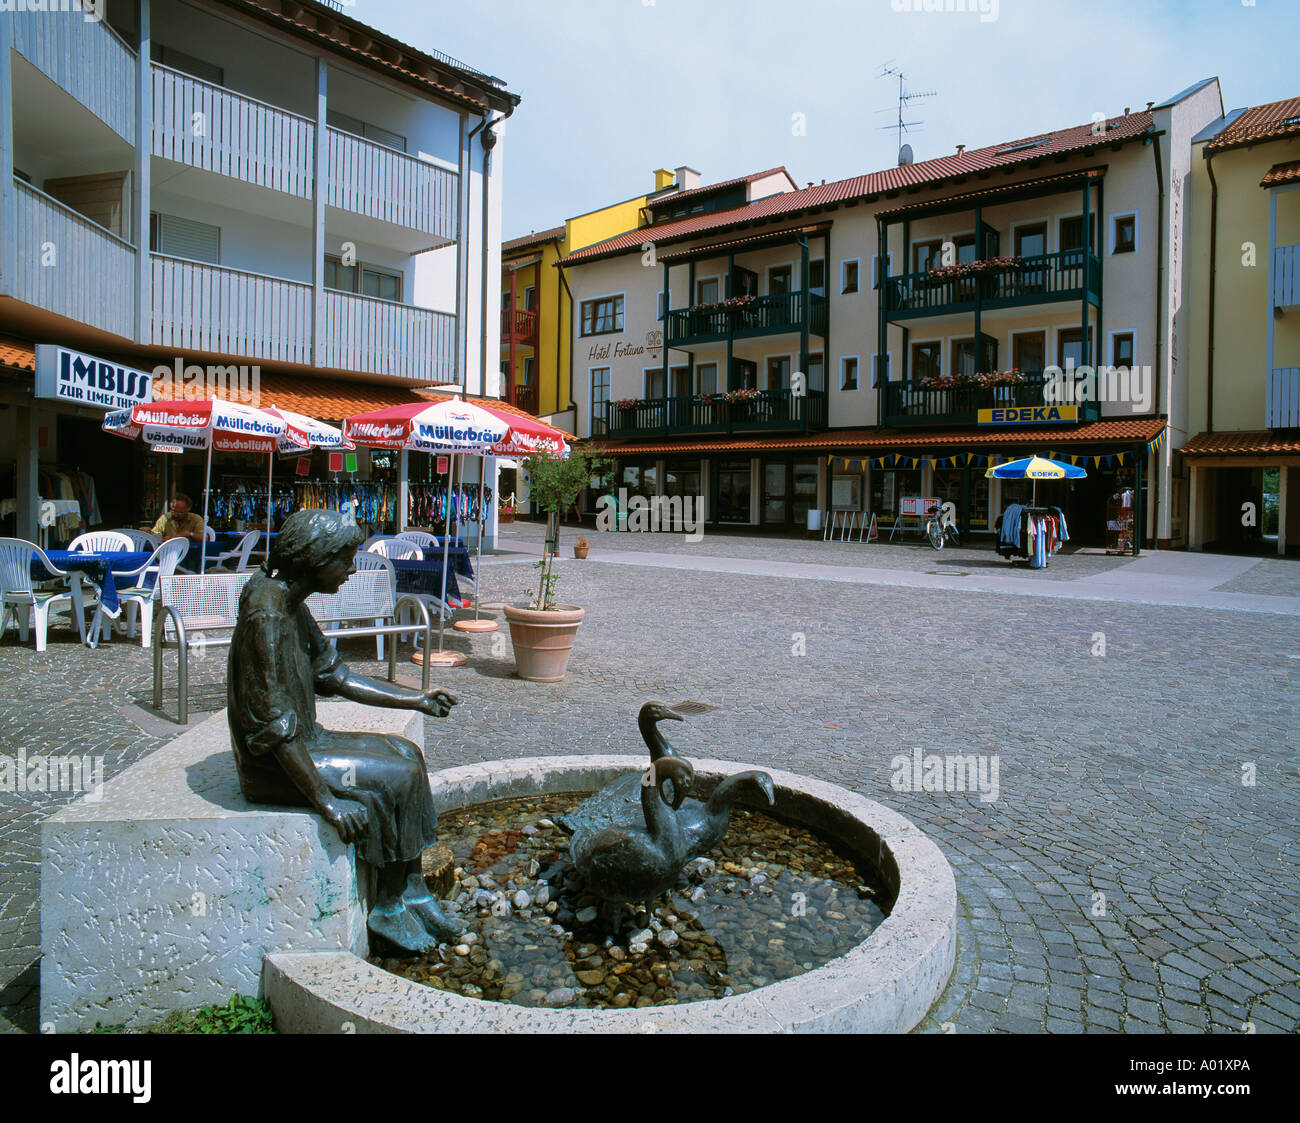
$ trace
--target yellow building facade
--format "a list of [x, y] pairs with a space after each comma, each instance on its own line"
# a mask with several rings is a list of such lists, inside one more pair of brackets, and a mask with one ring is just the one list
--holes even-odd
[[[503, 396], [513, 404], [535, 414], [569, 432], [575, 432], [576, 416], [573, 392], [572, 326], [575, 312], [566, 274], [555, 263], [570, 252], [642, 226], [647, 195], [639, 195], [568, 219], [560, 226], [507, 241], [502, 244], [501, 331], [501, 368]], [[674, 172], [658, 168], [653, 174], [655, 192], [674, 182]]]
[[1300, 542], [1300, 97], [1229, 113], [1194, 137], [1189, 191], [1187, 315], [1189, 320], [1186, 384], [1189, 439], [1180, 451], [1188, 495], [1188, 545], [1193, 549], [1285, 553]]

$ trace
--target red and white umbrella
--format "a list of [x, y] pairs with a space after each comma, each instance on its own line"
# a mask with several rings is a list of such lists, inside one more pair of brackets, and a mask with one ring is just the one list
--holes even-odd
[[286, 435], [278, 440], [278, 451], [282, 454], [290, 454], [307, 447], [334, 450], [355, 450], [356, 444], [345, 436], [341, 429], [311, 417], [279, 407], [270, 406], [264, 412], [283, 419], [287, 424]]
[[372, 447], [433, 453], [466, 452], [481, 454], [505, 439], [509, 430], [508, 424], [499, 417], [473, 404], [457, 400], [444, 400], [433, 402], [413, 402], [356, 415], [344, 420], [343, 433], [347, 439]]
[[155, 451], [181, 451], [187, 448], [206, 450], [204, 518], [205, 532], [201, 546], [200, 573], [206, 566], [206, 530], [209, 524], [211, 463], [213, 450], [272, 454], [284, 439], [294, 446], [305, 448], [311, 444], [300, 430], [292, 429], [284, 418], [251, 406], [219, 399], [206, 399], [197, 401], [182, 400], [147, 403], [107, 413], [102, 423], [103, 430], [130, 439], [143, 438]]

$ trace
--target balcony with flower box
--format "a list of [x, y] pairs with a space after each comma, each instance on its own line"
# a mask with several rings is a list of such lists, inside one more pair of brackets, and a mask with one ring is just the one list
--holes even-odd
[[1034, 407], [1060, 405], [1077, 405], [1077, 421], [1082, 422], [1100, 420], [1100, 407], [1096, 401], [1058, 403], [1048, 398], [1049, 377], [1040, 372], [1010, 370], [980, 374], [932, 377], [886, 383], [884, 390], [885, 424], [889, 426], [944, 426], [975, 425], [979, 420], [979, 411], [1010, 407]]
[[1094, 304], [1100, 300], [1101, 261], [1094, 255], [1077, 249], [1029, 257], [1002, 257], [945, 266], [886, 278], [885, 293], [887, 319], [895, 322], [930, 316], [969, 313], [974, 311], [1062, 302], [1081, 302], [1085, 297]]
[[827, 331], [827, 302], [823, 295], [802, 290], [766, 295], [742, 295], [715, 302], [669, 311], [667, 318], [667, 346], [684, 347], [713, 342], [802, 331], [806, 323], [808, 333], [824, 337]]
[[695, 434], [728, 434], [752, 432], [821, 430], [827, 427], [827, 396], [824, 391], [810, 390], [802, 394], [786, 389], [761, 391], [749, 387], [724, 392], [645, 399], [627, 399], [605, 403], [605, 436], [621, 438], [656, 437]]

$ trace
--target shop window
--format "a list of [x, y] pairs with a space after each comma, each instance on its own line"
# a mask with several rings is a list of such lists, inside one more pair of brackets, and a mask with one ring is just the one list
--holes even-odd
[[622, 332], [624, 328], [624, 297], [620, 295], [599, 298], [582, 302], [581, 307], [581, 335], [586, 336]]
[[752, 476], [750, 460], [720, 461], [718, 468], [718, 517], [721, 522], [740, 523], [751, 523]]
[[880, 469], [871, 471], [871, 511], [876, 514], [879, 523], [887, 518], [892, 521], [897, 515], [900, 505], [899, 500], [903, 497], [921, 496], [921, 469], [901, 470]]
[[150, 222], [150, 252], [205, 263], [220, 264], [220, 227], [190, 219], [153, 211]]

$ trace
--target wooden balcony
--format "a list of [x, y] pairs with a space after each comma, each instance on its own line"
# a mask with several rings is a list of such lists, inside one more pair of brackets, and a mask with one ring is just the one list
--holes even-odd
[[[890, 382], [885, 385], [885, 425], [890, 426], [942, 426], [977, 425], [979, 410], [1011, 406], [1031, 407], [1059, 404], [1047, 401], [1045, 395], [1046, 375], [1029, 373], [1021, 383], [1001, 386], [983, 386], [976, 384], [962, 384], [940, 388], [923, 386], [924, 380]], [[1096, 400], [1078, 403], [1078, 422], [1100, 419], [1100, 408]]]
[[[805, 319], [805, 294], [801, 289], [787, 293], [753, 297], [744, 303], [727, 306], [700, 306], [669, 311], [667, 318], [667, 346], [676, 347], [741, 338], [803, 331]], [[807, 328], [809, 333], [826, 338], [828, 317], [826, 297], [816, 293], [807, 293]]]
[[1300, 245], [1293, 244], [1274, 247], [1271, 257], [1270, 300], [1273, 308], [1284, 309], [1300, 306]]
[[508, 400], [510, 404], [531, 414], [536, 415], [538, 411], [538, 394], [537, 387], [533, 385], [515, 385], [510, 388]]
[[15, 178], [16, 269], [9, 295], [28, 304], [128, 339], [134, 337], [132, 290], [134, 283], [136, 251], [131, 244], [23, 181]]
[[506, 308], [501, 311], [501, 344], [504, 348], [512, 343], [519, 345], [536, 347], [538, 340], [538, 315], [534, 312], [513, 308]]
[[935, 277], [928, 271], [886, 277], [885, 285], [886, 313], [889, 320], [896, 321], [932, 316], [973, 312], [978, 305], [981, 310], [1083, 300], [1085, 288], [1085, 264], [1087, 296], [1092, 303], [1099, 303], [1101, 266], [1097, 256], [1074, 250], [1014, 259], [1015, 265], [957, 277]]
[[1300, 368], [1274, 368], [1269, 372], [1266, 397], [1266, 425], [1270, 428], [1291, 428], [1300, 427]]
[[612, 402], [606, 404], [603, 436], [623, 438], [649, 437], [706, 433], [726, 434], [762, 431], [802, 431], [806, 425], [809, 430], [827, 428], [827, 397], [825, 391], [809, 391], [805, 394], [794, 394], [789, 390], [760, 391], [752, 401], [728, 402], [723, 395], [698, 395], [639, 400], [632, 406], [620, 407]]
[[421, 232], [448, 243], [456, 241], [457, 211], [457, 173], [347, 132], [327, 127], [325, 167], [325, 202], [330, 206]]

